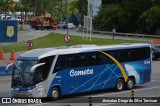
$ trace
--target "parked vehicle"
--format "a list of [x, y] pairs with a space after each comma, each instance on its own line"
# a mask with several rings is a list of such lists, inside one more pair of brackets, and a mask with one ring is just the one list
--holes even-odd
[[55, 30], [58, 29], [58, 26], [55, 22], [53, 25], [53, 29]]
[[154, 60], [158, 60], [156, 59], [160, 58], [160, 46], [156, 46], [152, 47], [152, 59]]
[[68, 23], [68, 29], [75, 29], [75, 25], [72, 23]]
[[[10, 15], [6, 15], [6, 19], [9, 20], [11, 19], [11, 16]], [[0, 18], [1, 19], [5, 20], [5, 15], [1, 15]]]
[[54, 23], [54, 18], [50, 17], [38, 16], [34, 17], [32, 17], [28, 22], [32, 28], [35, 28], [36, 30], [43, 29], [41, 30], [45, 29], [49, 30], [50, 29], [57, 29], [58, 25], [57, 27], [56, 23]]
[[65, 22], [59, 22], [58, 25], [58, 29], [62, 29], [60, 28], [65, 29], [67, 28], [67, 27]]

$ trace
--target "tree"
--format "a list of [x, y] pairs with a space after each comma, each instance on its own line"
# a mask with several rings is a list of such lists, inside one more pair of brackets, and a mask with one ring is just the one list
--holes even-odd
[[97, 16], [94, 17], [93, 21], [93, 25], [95, 29], [100, 30], [104, 30], [107, 31], [105, 30], [109, 31], [107, 30], [111, 31], [114, 28], [116, 28], [117, 31], [125, 30], [125, 23], [127, 20], [125, 16], [126, 15], [123, 10], [121, 6], [117, 4], [110, 4], [112, 5], [107, 5], [100, 9], [100, 11], [99, 11]]
[[151, 0], [122, 0], [122, 1], [121, 5], [123, 9], [126, 14], [127, 20], [128, 18], [127, 24], [128, 22], [127, 28], [127, 32], [137, 32], [138, 27], [137, 22], [137, 21], [139, 17], [144, 11], [148, 10], [151, 6]]
[[68, 11], [69, 11], [69, 15], [71, 18], [72, 23], [75, 23], [74, 18], [75, 18], [74, 15], [75, 13], [79, 13], [78, 8], [77, 10], [76, 4], [77, 0], [72, 0], [74, 1], [69, 2]]
[[122, 0], [102, 0], [102, 4], [120, 4]]
[[6, 12], [13, 11], [13, 6], [15, 2], [12, 1], [14, 0], [1, 0], [0, 3], [0, 10], [4, 12], [6, 18]]
[[82, 24], [83, 23], [83, 19], [84, 15], [87, 15], [88, 1], [89, 0], [77, 0], [76, 4], [75, 2], [75, 6], [76, 6], [78, 10], [81, 15], [82, 19], [81, 17], [80, 23]]
[[142, 32], [146, 33], [155, 34], [156, 34], [156, 33], [160, 28], [160, 6], [154, 6], [152, 7], [148, 10], [143, 13], [139, 18], [139, 27], [141, 28]]

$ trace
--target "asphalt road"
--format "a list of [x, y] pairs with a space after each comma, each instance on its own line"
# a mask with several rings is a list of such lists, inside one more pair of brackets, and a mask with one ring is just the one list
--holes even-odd
[[[86, 102], [88, 102], [88, 97], [108, 97], [131, 97], [131, 90], [126, 90], [119, 92], [115, 92], [114, 90], [110, 89], [102, 91], [82, 94], [63, 97], [59, 100], [55, 101], [57, 102], [51, 101], [47, 101], [45, 100], [43, 104], [22, 104], [25, 106], [70, 106], [86, 106], [90, 105]], [[134, 86], [136, 87], [133, 89], [135, 92], [135, 97], [160, 97], [160, 69], [159, 65], [160, 61], [153, 61], [152, 68], [153, 68], [152, 73], [152, 78], [151, 82], [150, 82], [146, 84]], [[11, 95], [10, 90], [11, 92], [10, 84], [11, 86], [11, 76], [1, 76], [0, 79], [0, 97], [10, 97]], [[95, 106], [124, 106], [127, 104], [119, 103], [121, 104], [109, 103], [95, 103], [92, 105]], [[156, 106], [160, 105], [160, 104], [150, 104], [152, 103], [143, 105], [146, 106]], [[142, 106], [141, 102], [140, 104], [133, 104], [135, 106], [135, 105], [138, 106], [141, 104], [141, 106]], [[3, 104], [4, 106], [7, 105], [7, 106], [12, 105], [10, 104]], [[16, 106], [19, 104], [12, 104], [13, 105], [11, 106]], [[131, 104], [128, 106], [132, 106], [132, 104]], [[94, 103], [94, 99], [93, 101]]]

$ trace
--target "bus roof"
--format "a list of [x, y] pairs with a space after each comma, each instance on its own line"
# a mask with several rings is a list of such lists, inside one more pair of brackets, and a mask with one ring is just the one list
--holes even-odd
[[104, 45], [100, 46], [94, 45], [84, 45], [68, 46], [70, 47], [65, 46], [52, 48], [48, 48], [36, 49], [28, 51], [24, 53], [17, 57], [19, 58], [16, 59], [24, 59], [24, 60], [28, 58], [31, 58], [37, 60], [35, 59], [40, 59], [46, 57], [55, 55], [60, 54], [65, 54], [80, 53], [91, 51], [102, 50], [116, 50], [130, 48], [146, 47], [151, 47], [150, 44], [137, 43], [135, 44], [122, 44], [116, 45], [118, 44], [114, 45]]

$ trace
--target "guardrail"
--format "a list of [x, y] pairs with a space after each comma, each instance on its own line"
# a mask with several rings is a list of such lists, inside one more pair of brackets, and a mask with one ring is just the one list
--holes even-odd
[[103, 34], [109, 34], [113, 35], [113, 34], [121, 36], [128, 36], [126, 37], [132, 36], [141, 37], [146, 38], [144, 37], [153, 38], [160, 38], [160, 35], [154, 35], [142, 34], [128, 33], [121, 33], [117, 32], [115, 33], [107, 31], [100, 31], [92, 30], [93, 33], [98, 33], [102, 35]]
[[12, 73], [13, 67], [10, 67], [7, 71], [5, 66], [2, 67], [0, 67], [0, 76], [11, 75]]

